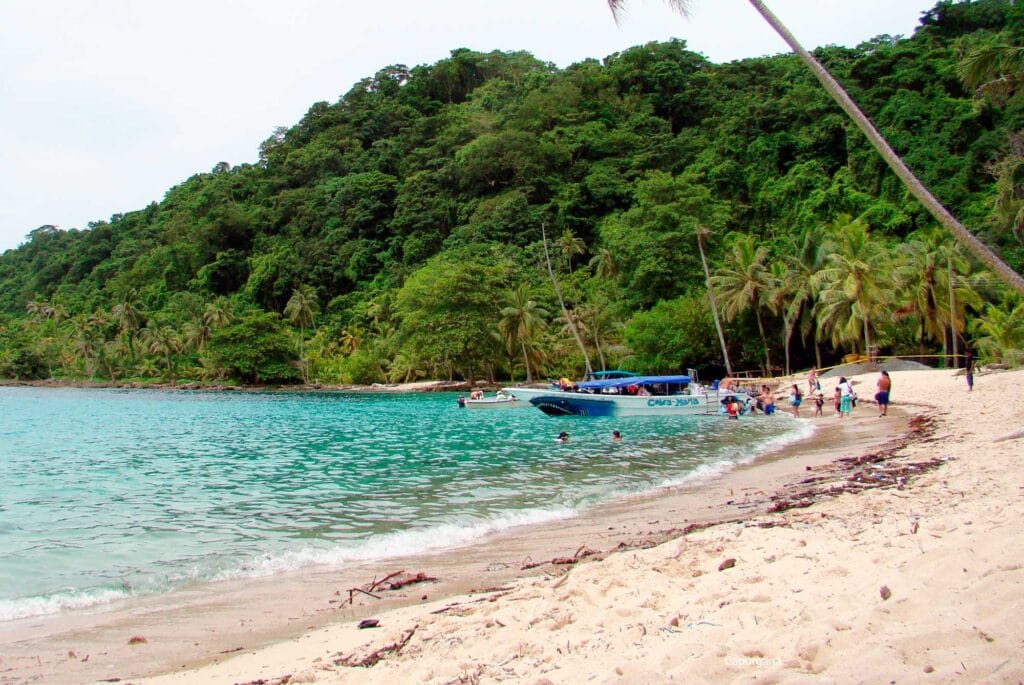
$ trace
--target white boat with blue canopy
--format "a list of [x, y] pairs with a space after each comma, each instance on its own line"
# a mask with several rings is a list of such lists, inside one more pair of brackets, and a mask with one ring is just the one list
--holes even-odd
[[[525, 406], [532, 398], [564, 391], [579, 386], [566, 378], [562, 378], [556, 383], [552, 382], [546, 387], [531, 387], [515, 386], [501, 388], [505, 393], [514, 395], [520, 400], [519, 404]], [[637, 377], [638, 374], [618, 369], [591, 371], [586, 374], [583, 382], [618, 379]]]
[[753, 400], [746, 392], [718, 391], [717, 387], [705, 387], [688, 375], [658, 375], [584, 381], [578, 384], [574, 390], [554, 391], [531, 397], [528, 402], [548, 415], [557, 416], [571, 415], [584, 416], [670, 415], [717, 415], [723, 412], [723, 404], [733, 398], [745, 407]]

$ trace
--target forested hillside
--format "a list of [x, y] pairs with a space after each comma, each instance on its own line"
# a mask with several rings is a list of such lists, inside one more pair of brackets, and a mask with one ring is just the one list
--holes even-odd
[[[526, 53], [456, 51], [435, 65], [387, 67], [356, 84], [335, 103], [316, 102], [297, 125], [273, 131], [254, 164], [221, 164], [169, 190], [161, 202], [71, 231], [40, 226], [25, 244], [0, 256], [0, 377], [26, 378], [358, 382], [443, 378], [578, 376], [586, 364], [574, 328], [593, 367], [622, 365], [640, 372], [723, 365], [701, 259], [704, 251], [733, 368], [780, 371], [788, 365], [826, 364], [845, 353], [873, 347], [892, 354], [932, 354], [950, 346], [954, 335], [990, 359], [1019, 362], [1024, 341], [1023, 307], [935, 225], [796, 57], [784, 55], [715, 65], [675, 41], [651, 44], [559, 69]], [[815, 52], [933, 193], [1019, 272], [1024, 262], [1018, 213], [1024, 205], [1024, 107], [1004, 66], [989, 67], [989, 86], [972, 93], [956, 70], [973, 53], [1023, 44], [1024, 10], [1011, 0], [940, 1], [911, 38], [876, 37], [854, 48], [832, 47]]]

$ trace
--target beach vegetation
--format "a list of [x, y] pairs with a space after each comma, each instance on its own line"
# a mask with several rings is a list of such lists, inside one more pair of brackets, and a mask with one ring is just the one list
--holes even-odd
[[23, 244], [0, 255], [0, 377], [70, 382], [365, 383], [428, 379], [494, 380], [578, 376], [592, 366], [676, 373], [694, 367], [709, 377], [742, 370], [776, 374], [813, 365], [823, 369], [853, 351], [913, 356], [949, 364], [967, 349], [1002, 363], [1020, 363], [1019, 304], [1003, 269], [978, 253], [976, 240], [1014, 273], [1024, 270], [1024, 59], [1024, 7], [1009, 0], [938, 1], [912, 36], [877, 36], [855, 46], [828, 46], [809, 55], [857, 104], [897, 158], [970, 236], [964, 236], [896, 172], [807, 66], [806, 55], [783, 54], [716, 64], [688, 50], [684, 40], [650, 43], [560, 68], [528, 53], [458, 49], [434, 64], [386, 66], [332, 102], [314, 102], [299, 122], [273, 129], [250, 163], [216, 165], [169, 189], [161, 200], [75, 229], [44, 225], [29, 231]]

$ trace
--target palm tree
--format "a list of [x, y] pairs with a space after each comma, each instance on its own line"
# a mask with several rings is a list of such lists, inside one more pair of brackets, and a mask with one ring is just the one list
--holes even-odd
[[788, 302], [786, 316], [789, 321], [790, 327], [785, 344], [788, 350], [791, 335], [796, 329], [800, 330], [802, 339], [806, 341], [808, 335], [812, 336], [817, 368], [823, 368], [820, 349], [816, 333], [815, 306], [817, 294], [813, 286], [814, 275], [824, 266], [827, 254], [823, 248], [823, 233], [819, 228], [813, 227], [805, 230], [798, 245], [784, 261], [790, 273], [785, 277], [789, 283]]
[[977, 345], [981, 351], [995, 361], [1012, 364], [1024, 363], [1024, 300], [1013, 306], [1013, 302], [1004, 302], [1001, 306], [988, 303], [982, 316], [973, 323], [972, 327], [977, 339]]
[[890, 291], [882, 284], [891, 279], [883, 264], [883, 254], [878, 245], [870, 236], [867, 227], [863, 222], [845, 215], [838, 218], [830, 227], [830, 238], [826, 244], [827, 256], [825, 266], [813, 276], [812, 285], [819, 292], [818, 309], [819, 329], [831, 331], [833, 343], [837, 345], [859, 341], [863, 335], [864, 351], [870, 353], [872, 346], [871, 332], [873, 320], [884, 312]]
[[306, 326], [311, 326], [318, 311], [317, 295], [315, 289], [306, 283], [295, 288], [283, 311], [288, 317], [289, 322], [300, 327], [299, 348], [299, 355], [302, 366], [304, 380], [309, 380], [306, 376], [306, 361], [304, 355], [304, 330]]
[[705, 276], [705, 282], [712, 314], [721, 347], [727, 375], [732, 376], [732, 370], [727, 347], [711, 282], [711, 278], [703, 244], [703, 240], [711, 235], [711, 231], [705, 227], [698, 227], [695, 233], [698, 247]]
[[594, 268], [594, 272], [597, 277], [604, 279], [614, 279], [619, 275], [620, 271], [618, 262], [613, 252], [607, 248], [601, 247], [598, 250], [594, 257], [590, 260], [589, 265]]
[[546, 264], [553, 286], [563, 314], [563, 318], [570, 329], [583, 356], [587, 376], [593, 372], [589, 356], [578, 330], [566, 307], [561, 291], [554, 273], [548, 248], [545, 225], [541, 224], [542, 239]]
[[230, 323], [233, 319], [232, 307], [229, 299], [223, 296], [220, 296], [212, 302], [207, 303], [204, 309], [202, 316], [205, 323], [212, 331], [222, 327]]
[[97, 348], [100, 342], [98, 333], [91, 319], [82, 315], [77, 315], [71, 322], [75, 348], [78, 353], [78, 357], [83, 363], [84, 369], [92, 381], [95, 375], [95, 366], [92, 361], [96, 354]]
[[770, 295], [775, 288], [775, 281], [766, 264], [768, 253], [766, 246], [758, 246], [755, 236], [748, 234], [735, 234], [730, 251], [726, 256], [722, 265], [710, 279], [711, 286], [721, 294], [723, 313], [729, 321], [748, 309], [753, 309], [765, 354], [765, 375], [771, 375], [770, 352], [760, 311], [770, 302]]
[[171, 355], [179, 349], [180, 345], [178, 336], [174, 329], [167, 325], [150, 326], [142, 330], [142, 335], [148, 350], [151, 354], [163, 357], [168, 377], [174, 379]]
[[26, 311], [34, 318], [41, 321], [49, 318], [50, 312], [50, 305], [44, 300], [31, 300], [26, 303]]
[[124, 298], [112, 308], [111, 313], [118, 326], [118, 330], [126, 339], [129, 355], [134, 359], [134, 341], [135, 333], [143, 321], [142, 315], [135, 303], [135, 293], [133, 292]]
[[210, 339], [212, 334], [212, 330], [205, 316], [200, 315], [194, 320], [185, 324], [184, 333], [184, 342], [187, 348], [199, 352], [204, 348], [206, 344]]
[[[1017, 273], [956, 219], [927, 189], [914, 175], [841, 86], [821, 64], [797, 40], [761, 0], [748, 0], [754, 8], [780, 36], [801, 59], [836, 102], [866, 136], [884, 160], [909, 190], [943, 227], [951, 232], [953, 236], [984, 264], [1021, 295], [1024, 295], [1024, 277]], [[691, 4], [691, 0], [665, 0], [671, 7], [685, 16]], [[607, 0], [613, 15], [617, 21], [626, 0]]]
[[800, 308], [792, 306], [798, 301], [796, 294], [801, 288], [806, 288], [801, 279], [799, 273], [788, 268], [786, 261], [782, 260], [776, 260], [770, 265], [769, 270], [776, 286], [769, 295], [770, 310], [783, 317], [783, 333], [785, 362], [784, 371], [785, 376], [790, 376], [790, 341]]
[[990, 45], [975, 50], [966, 56], [957, 67], [957, 74], [965, 86], [975, 91], [977, 96], [989, 96], [997, 99], [1006, 97], [1018, 91], [1024, 82], [1024, 47], [1005, 45]]
[[572, 264], [571, 262], [573, 255], [581, 255], [585, 253], [586, 247], [582, 239], [578, 238], [570, 229], [566, 229], [561, 236], [559, 240], [559, 245], [567, 261], [568, 272], [572, 273]]
[[[603, 297], [591, 297], [585, 305], [577, 309], [580, 324], [582, 329], [594, 346], [602, 370], [607, 369], [605, 349], [617, 331], [622, 328], [622, 323], [616, 319], [609, 310], [607, 299]], [[606, 342], [602, 346], [602, 340]]]
[[947, 325], [951, 320], [948, 280], [946, 276], [946, 256], [935, 234], [900, 244], [897, 249], [901, 258], [895, 270], [895, 280], [902, 292], [900, 299], [904, 304], [895, 312], [895, 316], [916, 315], [919, 321], [919, 352], [923, 356], [927, 337], [937, 341], [944, 340]]
[[501, 309], [500, 314], [499, 329], [506, 344], [511, 347], [518, 345], [522, 354], [526, 375], [525, 383], [531, 383], [533, 379], [531, 362], [537, 357], [537, 339], [546, 326], [547, 311], [531, 298], [527, 286], [521, 286], [506, 296], [506, 306]]

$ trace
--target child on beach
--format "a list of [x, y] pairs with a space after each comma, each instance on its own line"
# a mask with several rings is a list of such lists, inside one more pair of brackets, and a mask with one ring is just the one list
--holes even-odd
[[824, 398], [822, 392], [817, 392], [814, 398], [815, 409], [814, 416], [822, 416], [822, 411], [824, 403]]
[[722, 402], [729, 419], [737, 419], [738, 421], [740, 410], [740, 405], [736, 398], [732, 396], [725, 398]]
[[797, 384], [793, 384], [788, 401], [792, 408], [794, 417], [799, 417], [799, 407], [802, 402], [802, 394]]

